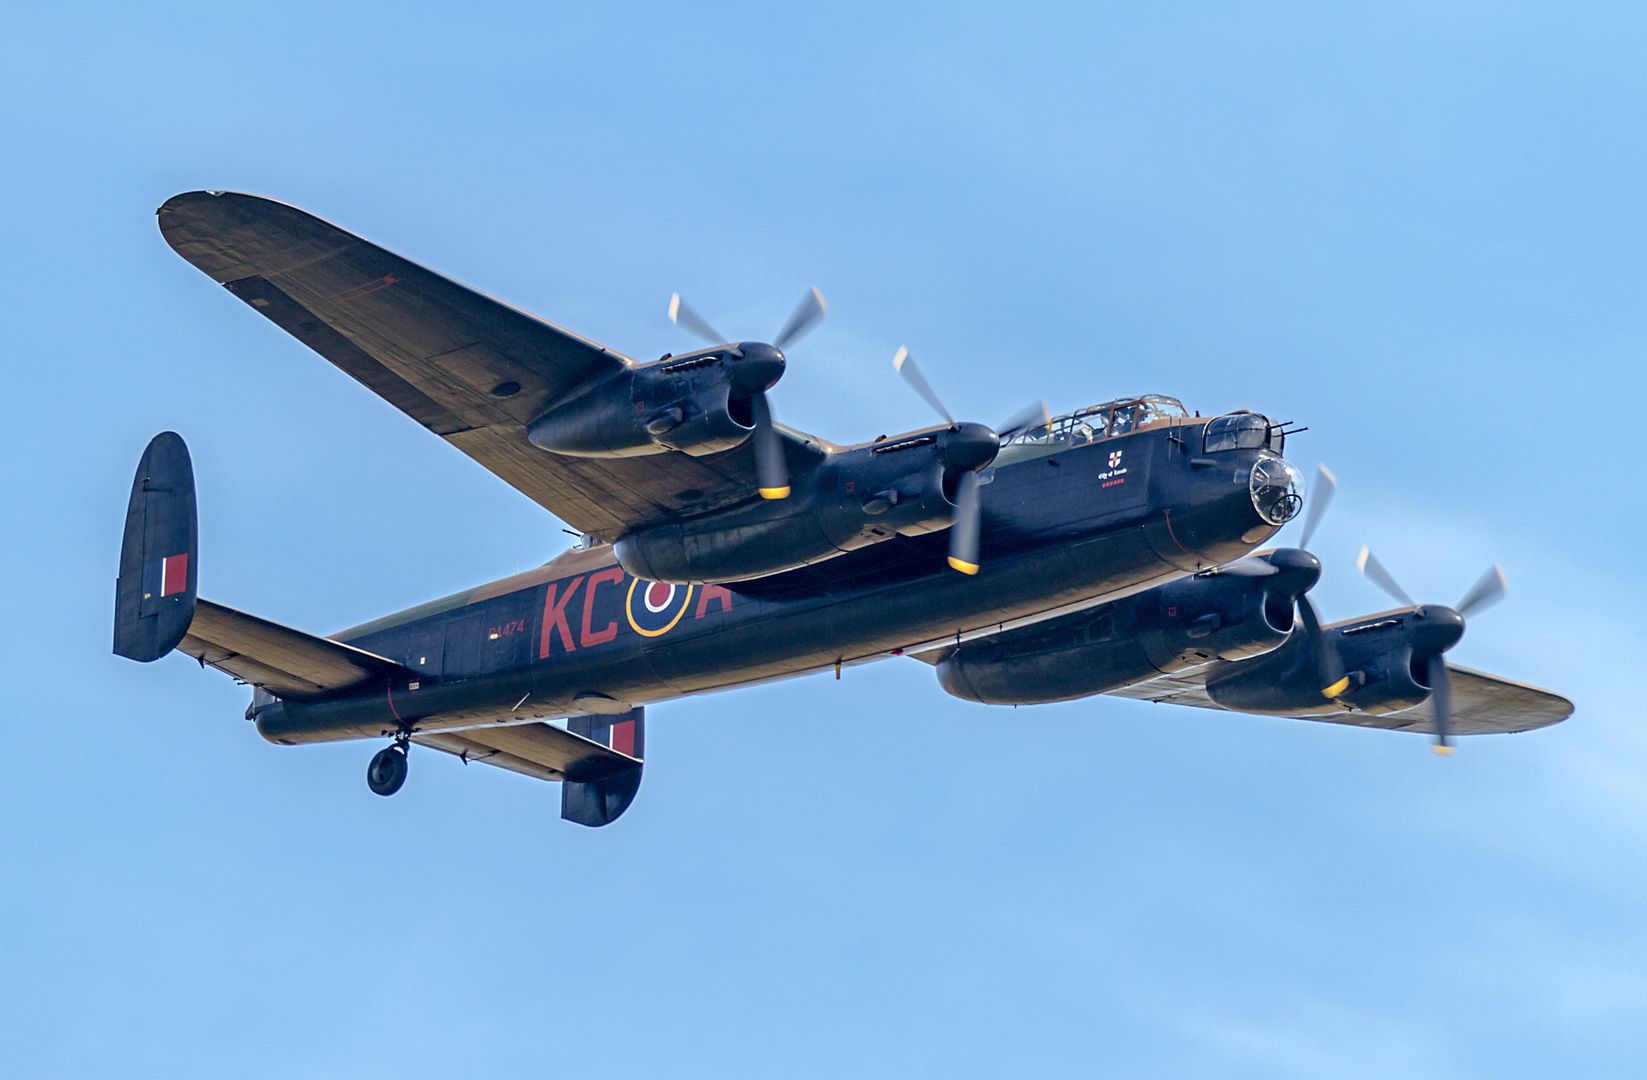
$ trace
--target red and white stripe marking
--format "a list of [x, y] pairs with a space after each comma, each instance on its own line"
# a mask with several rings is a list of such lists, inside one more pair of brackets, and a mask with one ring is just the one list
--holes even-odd
[[185, 553], [165, 558], [162, 564], [162, 577], [160, 595], [163, 597], [187, 591], [189, 554]]

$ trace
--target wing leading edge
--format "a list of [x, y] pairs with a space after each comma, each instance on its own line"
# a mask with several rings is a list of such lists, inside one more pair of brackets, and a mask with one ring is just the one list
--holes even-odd
[[621, 355], [436, 273], [288, 204], [233, 192], [190, 192], [168, 200], [158, 211], [163, 237], [179, 254], [267, 318], [565, 522], [605, 541], [632, 529], [678, 518], [681, 492], [692, 491], [694, 505], [721, 505], [755, 495], [757, 483], [750, 445], [699, 459], [674, 451], [629, 458], [595, 459], [550, 454], [527, 441], [526, 425], [550, 405], [634, 363]]

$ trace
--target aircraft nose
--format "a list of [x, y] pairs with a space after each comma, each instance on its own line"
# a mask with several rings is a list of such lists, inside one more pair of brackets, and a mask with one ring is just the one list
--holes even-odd
[[1283, 525], [1297, 515], [1303, 506], [1304, 481], [1302, 473], [1296, 466], [1282, 458], [1265, 454], [1253, 465], [1249, 482], [1251, 502], [1265, 522], [1277, 526]]

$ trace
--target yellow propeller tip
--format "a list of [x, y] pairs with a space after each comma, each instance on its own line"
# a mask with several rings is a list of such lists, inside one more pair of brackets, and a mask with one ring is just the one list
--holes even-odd
[[950, 556], [947, 561], [950, 567], [964, 574], [971, 575], [977, 574], [979, 570], [979, 566]]
[[1449, 757], [1454, 754], [1454, 748], [1450, 746], [1434, 745], [1432, 747], [1433, 752], [1439, 755]]
[[791, 488], [786, 486], [779, 488], [759, 488], [759, 494], [763, 499], [772, 500], [777, 500], [787, 498], [791, 492]]
[[1330, 686], [1323, 689], [1322, 692], [1325, 697], [1329, 699], [1335, 698], [1346, 691], [1351, 680], [1346, 676]]

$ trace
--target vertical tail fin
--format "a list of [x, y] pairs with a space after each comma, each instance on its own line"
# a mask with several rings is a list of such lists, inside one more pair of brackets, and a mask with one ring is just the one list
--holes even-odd
[[[643, 767], [638, 763], [632, 768], [602, 780], [590, 782], [564, 781], [562, 787], [562, 819], [597, 828], [610, 823], [623, 814], [637, 794]], [[623, 714], [572, 717], [568, 722], [568, 730], [638, 760], [644, 758], [644, 707], [637, 707]]]
[[174, 432], [163, 432], [151, 441], [139, 463], [128, 507], [116, 590], [114, 653], [145, 663], [168, 654], [184, 637], [194, 616], [197, 580], [197, 513], [192, 465], [185, 442]]

